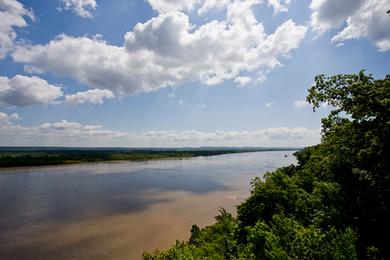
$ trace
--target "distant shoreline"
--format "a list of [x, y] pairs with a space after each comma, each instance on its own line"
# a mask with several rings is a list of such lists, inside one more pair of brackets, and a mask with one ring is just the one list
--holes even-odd
[[211, 147], [189, 148], [88, 148], [56, 147], [0, 147], [0, 168], [4, 168], [30, 166], [40, 166], [61, 165], [98, 162], [123, 161], [143, 161], [167, 159], [181, 159], [202, 156], [209, 156], [238, 153], [253, 152], [282, 151], [295, 151], [302, 148], [285, 147], [275, 148], [263, 147], [265, 148], [245, 147]]

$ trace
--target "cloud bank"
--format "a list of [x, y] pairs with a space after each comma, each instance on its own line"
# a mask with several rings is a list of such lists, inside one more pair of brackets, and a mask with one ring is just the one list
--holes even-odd
[[110, 146], [133, 147], [173, 147], [196, 146], [303, 146], [312, 145], [318, 143], [320, 139], [320, 129], [294, 128], [289, 128], [283, 127], [262, 129], [254, 131], [212, 131], [208, 132], [192, 130], [174, 131], [119, 131], [106, 129], [101, 125], [86, 125], [76, 122], [70, 122], [63, 120], [52, 123], [43, 123], [37, 126], [23, 126], [12, 123], [20, 117], [16, 114], [10, 115], [0, 112], [0, 145], [22, 145], [75, 146]]

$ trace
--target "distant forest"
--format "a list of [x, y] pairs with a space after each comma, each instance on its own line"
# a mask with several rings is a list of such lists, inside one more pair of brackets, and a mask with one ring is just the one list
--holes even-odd
[[378, 80], [362, 71], [358, 74], [328, 76], [318, 75], [315, 79], [315, 85], [310, 88], [307, 101], [312, 104], [315, 111], [324, 102], [333, 109], [328, 116], [322, 120], [322, 139], [319, 145], [306, 148], [296, 153], [298, 163], [266, 174], [264, 178], [255, 178], [252, 182], [252, 189], [250, 197], [237, 207], [237, 218], [221, 208], [214, 225], [203, 228], [193, 224], [189, 241], [178, 242], [167, 250], [143, 253], [144, 259], [390, 259], [390, 75]]
[[201, 156], [208, 156], [235, 153], [263, 151], [287, 151], [296, 150], [299, 148], [262, 148], [248, 147], [244, 148], [228, 147], [211, 147], [189, 148], [100, 148], [72, 148], [50, 147], [0, 147], [0, 167], [33, 166], [80, 163], [87, 162], [116, 161], [137, 161], [176, 158], [183, 158]]

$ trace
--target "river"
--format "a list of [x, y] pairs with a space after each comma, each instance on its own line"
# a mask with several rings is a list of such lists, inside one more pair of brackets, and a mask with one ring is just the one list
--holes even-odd
[[250, 180], [256, 176], [262, 176], [265, 172], [296, 162], [291, 151], [275, 152], [276, 151], [233, 154], [182, 159], [136, 162], [111, 162], [41, 167], [8, 168], [0, 170], [0, 259], [139, 259], [143, 251], [169, 247], [176, 239], [183, 240], [188, 239], [192, 223], [202, 227], [212, 224], [219, 208], [222, 207], [233, 213], [236, 205], [243, 201], [250, 193]]

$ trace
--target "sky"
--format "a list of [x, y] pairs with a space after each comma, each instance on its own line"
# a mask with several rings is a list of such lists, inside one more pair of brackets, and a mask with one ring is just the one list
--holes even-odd
[[81, 0], [0, 0], [0, 146], [170, 147], [227, 146], [299, 147], [317, 144], [320, 140], [321, 119], [332, 109], [325, 104], [314, 113], [311, 106], [305, 100], [308, 88], [313, 85], [315, 76], [319, 74], [331, 75], [358, 72], [363, 69], [380, 79], [390, 72], [390, 15], [385, 12], [390, 9], [390, 0], [314, 0], [308, 1], [286, 0]]

